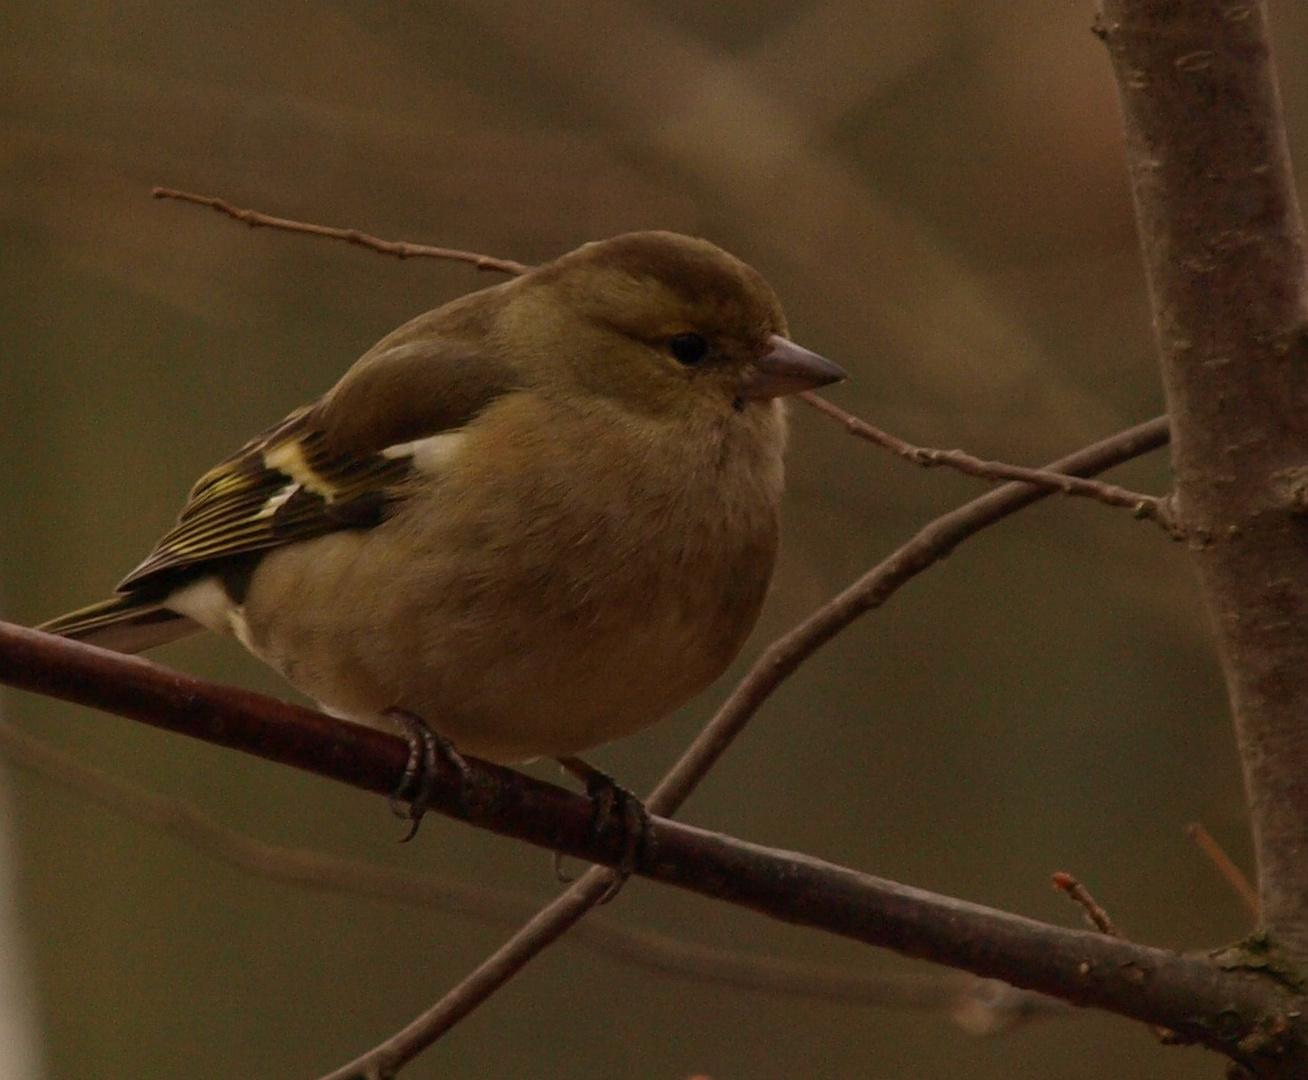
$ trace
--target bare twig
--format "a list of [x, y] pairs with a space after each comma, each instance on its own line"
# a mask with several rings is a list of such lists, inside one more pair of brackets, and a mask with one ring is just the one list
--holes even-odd
[[1246, 876], [1205, 828], [1202, 824], [1196, 822], [1185, 826], [1185, 834], [1211, 861], [1221, 875], [1239, 896], [1255, 920], [1260, 918], [1260, 908], [1257, 894]]
[[235, 207], [223, 199], [157, 186], [152, 191], [152, 197], [182, 201], [212, 208], [253, 228], [262, 227], [341, 240], [376, 252], [401, 258], [424, 257], [470, 263], [478, 269], [496, 271], [518, 276], [529, 268], [515, 261], [462, 250], [380, 239], [355, 229], [337, 228], [273, 216], [257, 211]]
[[1071, 874], [1059, 871], [1052, 874], [1052, 882], [1056, 888], [1082, 907], [1089, 922], [1102, 933], [1116, 937], [1120, 936], [1106, 910], [1098, 904], [1085, 886]]
[[1033, 484], [1064, 495], [1084, 497], [1112, 507], [1129, 509], [1137, 517], [1157, 523], [1176, 539], [1184, 538], [1166, 499], [1136, 492], [1097, 480], [1072, 476], [1052, 470], [1026, 467], [995, 461], [983, 460], [958, 449], [948, 450], [916, 446], [849, 413], [815, 393], [806, 391], [797, 395], [808, 404], [844, 426], [849, 433], [878, 445], [906, 461], [927, 468], [945, 466], [970, 476], [993, 481], [1015, 481]]

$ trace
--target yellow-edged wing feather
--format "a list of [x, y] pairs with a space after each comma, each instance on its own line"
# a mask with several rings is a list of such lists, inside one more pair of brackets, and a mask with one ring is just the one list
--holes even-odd
[[206, 473], [194, 486], [175, 526], [161, 539], [152, 553], [120, 583], [119, 590], [134, 591], [203, 564], [215, 563], [343, 529], [374, 525], [399, 495], [399, 487], [412, 468], [410, 458], [376, 453], [363, 456], [327, 450], [325, 437], [311, 424], [315, 407], [304, 407]]

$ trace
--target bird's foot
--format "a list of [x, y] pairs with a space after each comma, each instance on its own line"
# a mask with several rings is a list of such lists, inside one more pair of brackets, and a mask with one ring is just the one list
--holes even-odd
[[[594, 808], [591, 829], [593, 840], [600, 841], [614, 821], [621, 830], [622, 847], [620, 857], [613, 869], [617, 875], [612, 885], [600, 902], [606, 903], [613, 899], [639, 864], [644, 852], [651, 825], [650, 814], [642, 801], [629, 790], [617, 784], [612, 777], [577, 757], [557, 758], [563, 768], [584, 783]], [[559, 858], [556, 854], [555, 871], [561, 882], [570, 880], [563, 875]]]
[[385, 714], [398, 724], [409, 746], [409, 755], [401, 781], [391, 798], [391, 807], [396, 816], [410, 821], [410, 830], [399, 842], [408, 842], [414, 837], [431, 802], [441, 762], [458, 774], [464, 785], [472, 778], [467, 763], [448, 739], [433, 731], [420, 716], [400, 708], [392, 708]]

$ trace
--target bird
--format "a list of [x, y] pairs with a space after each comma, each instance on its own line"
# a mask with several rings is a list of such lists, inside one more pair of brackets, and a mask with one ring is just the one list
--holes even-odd
[[398, 327], [365, 353], [328, 392], [248, 442], [197, 480], [175, 524], [107, 600], [46, 622], [39, 629], [126, 653], [140, 652], [204, 629], [232, 637], [333, 716], [411, 735], [415, 721], [455, 752], [503, 764], [550, 757], [586, 769], [578, 754], [651, 725], [706, 689], [735, 659], [760, 612], [777, 555], [787, 425], [783, 398], [846, 378], [842, 368], [792, 342], [777, 295], [758, 271], [705, 239], [646, 230], [592, 242], [504, 282], [461, 296]]

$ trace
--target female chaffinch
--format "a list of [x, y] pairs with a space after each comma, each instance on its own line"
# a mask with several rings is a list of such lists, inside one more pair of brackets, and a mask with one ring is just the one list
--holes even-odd
[[546, 756], [563, 759], [652, 723], [707, 687], [732, 661], [757, 618], [775, 561], [786, 433], [781, 397], [844, 378], [841, 368], [787, 340], [785, 317], [771, 288], [754, 269], [706, 241], [665, 232], [639, 232], [589, 244], [507, 282], [461, 297], [398, 328], [366, 353], [323, 398], [298, 410], [201, 477], [175, 525], [107, 601], [51, 621], [41, 629], [132, 653], [206, 628], [230, 635], [335, 715], [379, 727], [395, 716], [419, 716], [458, 750], [501, 763]]

